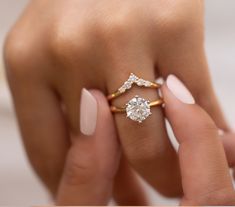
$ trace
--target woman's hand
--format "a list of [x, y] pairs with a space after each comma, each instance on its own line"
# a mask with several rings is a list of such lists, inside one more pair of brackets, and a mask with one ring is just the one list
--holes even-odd
[[57, 205], [106, 205], [112, 197], [114, 179], [119, 165], [120, 149], [111, 112], [110, 112], [108, 104], [104, 95], [100, 92], [95, 90], [89, 91], [83, 89], [81, 101], [83, 106], [81, 109], [86, 113], [88, 112], [86, 106], [90, 105], [90, 117], [97, 119], [96, 131], [90, 137], [79, 135], [81, 136], [72, 135], [71, 147], [68, 152], [65, 165], [57, 194], [55, 199]]
[[[217, 127], [208, 114], [196, 104], [194, 99], [190, 93], [180, 81], [174, 76], [168, 76], [166, 83], [162, 88], [162, 92], [165, 100], [165, 111], [174, 133], [179, 143], [179, 150], [178, 154], [180, 162], [180, 168], [182, 177], [183, 195], [180, 204], [185, 206], [212, 205], [235, 205], [235, 194], [230, 175], [228, 166], [221, 140], [219, 136]], [[86, 100], [86, 105], [90, 105], [92, 111], [98, 110], [97, 118], [98, 122], [94, 135], [88, 138], [84, 137], [76, 138], [68, 157], [63, 178], [60, 185], [59, 193], [57, 199], [57, 204], [70, 205], [106, 205], [111, 197], [114, 175], [116, 171], [119, 158], [119, 149], [113, 121], [105, 98], [99, 91], [91, 91], [90, 95], [88, 91], [83, 90], [82, 100]], [[71, 160], [76, 163], [77, 168], [70, 170]], [[230, 154], [228, 158], [231, 165], [234, 160], [234, 155]], [[94, 97], [97, 101], [98, 105], [89, 103], [93, 102]], [[85, 109], [89, 122], [91, 116]], [[72, 171], [77, 172], [71, 176]], [[103, 130], [104, 127], [109, 130]], [[74, 162], [71, 166], [74, 168]]]
[[106, 205], [111, 200], [113, 196], [120, 205], [147, 205], [148, 203], [145, 194], [140, 185], [137, 181], [135, 173], [127, 166], [127, 162], [123, 158], [120, 160], [121, 151], [119, 142], [116, 135], [116, 131], [112, 115], [109, 108], [106, 98], [99, 90], [91, 90], [89, 91], [83, 88], [81, 98], [81, 120], [83, 127], [82, 131], [88, 133], [89, 129], [87, 128], [92, 128], [92, 122], [97, 119], [97, 123], [94, 132], [89, 137], [85, 135], [77, 136], [72, 136], [71, 146], [68, 153], [58, 189], [55, 198], [56, 205]]
[[[165, 108], [166, 116], [170, 123], [179, 144], [178, 154], [180, 163], [180, 168], [182, 177], [183, 197], [181, 201], [181, 205], [188, 206], [196, 206], [204, 205], [208, 206], [213, 205], [235, 205], [235, 193], [229, 172], [228, 161], [231, 165], [235, 159], [234, 153], [229, 154], [227, 162], [221, 138], [219, 134], [217, 126], [207, 113], [195, 103], [194, 99], [190, 93], [182, 83], [174, 76], [168, 76], [167, 80], [162, 89], [165, 102]], [[227, 137], [227, 142], [233, 143], [233, 147], [235, 146], [235, 142]]]
[[[194, 96], [198, 104], [206, 110], [214, 120], [218, 127], [226, 131], [228, 128], [225, 122], [212, 88], [203, 46], [203, 2], [199, 0], [161, 0], [137, 1], [129, 0], [123, 1], [72, 0], [68, 1], [58, 0], [35, 0], [30, 2], [24, 12], [10, 32], [5, 45], [5, 59], [8, 77], [24, 142], [30, 161], [38, 174], [54, 194], [57, 190], [64, 167], [65, 160], [71, 145], [71, 137], [79, 137], [84, 136], [80, 133], [79, 106], [82, 87], [99, 89], [105, 93], [110, 93], [117, 89], [128, 76], [131, 71], [146, 79], [153, 80], [160, 76], [166, 77], [169, 73], [173, 73], [183, 80]], [[154, 107], [152, 116], [140, 125], [129, 120], [120, 114], [115, 116], [116, 130], [126, 157], [131, 166], [161, 193], [167, 196], [178, 196], [182, 194], [182, 189], [177, 155], [169, 141], [165, 126], [164, 118], [161, 108]], [[118, 105], [124, 105], [134, 94], [138, 94], [148, 99], [154, 100], [159, 95], [153, 90], [143, 90], [135, 87], [130, 93], [113, 101]], [[129, 188], [123, 186], [124, 190]]]

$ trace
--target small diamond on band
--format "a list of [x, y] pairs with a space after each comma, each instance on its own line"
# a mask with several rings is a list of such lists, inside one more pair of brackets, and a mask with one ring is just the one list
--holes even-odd
[[149, 81], [145, 80], [138, 77], [132, 73], [131, 73], [128, 79], [118, 90], [120, 93], [124, 93], [127, 90], [131, 88], [134, 83], [138, 85], [139, 86], [149, 87], [153, 84]]

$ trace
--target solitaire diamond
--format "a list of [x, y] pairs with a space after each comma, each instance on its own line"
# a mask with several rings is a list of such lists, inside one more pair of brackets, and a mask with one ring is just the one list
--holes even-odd
[[127, 103], [126, 110], [127, 117], [134, 121], [138, 121], [140, 123], [144, 120], [150, 115], [151, 115], [149, 103], [149, 101], [137, 96], [136, 96], [133, 98]]

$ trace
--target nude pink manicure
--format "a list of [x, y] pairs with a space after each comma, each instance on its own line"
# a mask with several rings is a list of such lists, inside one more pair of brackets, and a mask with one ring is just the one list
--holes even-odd
[[84, 88], [83, 88], [81, 93], [81, 97], [80, 114], [80, 131], [85, 135], [89, 136], [93, 134], [94, 134], [96, 128], [97, 116], [97, 102], [95, 98], [89, 91]]
[[194, 104], [195, 102], [194, 98], [193, 97], [189, 91], [185, 86], [177, 77], [173, 75], [169, 75], [167, 78], [166, 82], [167, 86], [171, 92], [172, 92], [174, 96], [182, 102], [188, 104]]

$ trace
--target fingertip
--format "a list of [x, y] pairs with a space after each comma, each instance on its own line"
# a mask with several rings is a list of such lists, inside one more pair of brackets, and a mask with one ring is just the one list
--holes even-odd
[[97, 131], [98, 127], [98, 125], [103, 124], [109, 124], [106, 122], [110, 121], [112, 116], [110, 110], [108, 102], [105, 96], [101, 91], [94, 89], [86, 90], [88, 89], [83, 88], [81, 94], [80, 118], [80, 129], [81, 133], [87, 136], [91, 136]]
[[175, 97], [169, 89], [166, 82], [162, 85], [161, 89], [161, 93], [164, 101], [164, 107], [166, 114], [167, 118], [170, 119], [172, 117], [179, 116], [176, 114], [181, 113], [182, 110], [185, 110], [185, 104], [183, 104], [180, 100]]
[[94, 132], [96, 128], [97, 116], [97, 101], [96, 99], [87, 89], [83, 88], [81, 92], [81, 96], [80, 113], [80, 129], [81, 133], [87, 136], [91, 136]]
[[101, 101], [103, 106], [103, 104], [107, 105], [108, 103], [106, 97], [103, 93], [104, 92], [99, 91], [101, 90], [93, 89], [89, 89], [88, 91], [95, 97], [97, 101], [101, 103]]
[[[207, 113], [195, 103], [195, 101], [193, 97], [187, 88], [183, 84], [179, 79], [172, 75], [169, 75], [165, 83], [163, 84], [161, 89], [163, 96], [165, 104], [165, 111], [166, 116], [169, 121], [178, 141], [180, 142], [191, 137], [191, 134], [197, 134], [197, 137], [203, 137], [204, 131], [208, 131], [208, 129], [213, 129], [217, 129], [214, 123]], [[214, 130], [209, 130], [212, 131]]]
[[194, 98], [190, 92], [187, 88], [183, 83], [183, 82], [178, 79], [175, 75], [170, 74], [167, 78], [165, 83], [163, 86], [163, 92], [166, 96], [167, 94], [167, 98], [171, 98], [171, 100], [177, 99], [179, 101], [185, 104], [195, 104], [195, 102]]
[[112, 113], [111, 113], [109, 104], [107, 99], [103, 92], [99, 91], [101, 90], [93, 89], [91, 89], [89, 90], [91, 94], [95, 97], [98, 105], [98, 116], [97, 120], [98, 119], [102, 116], [102, 120], [109, 118], [112, 118]]

